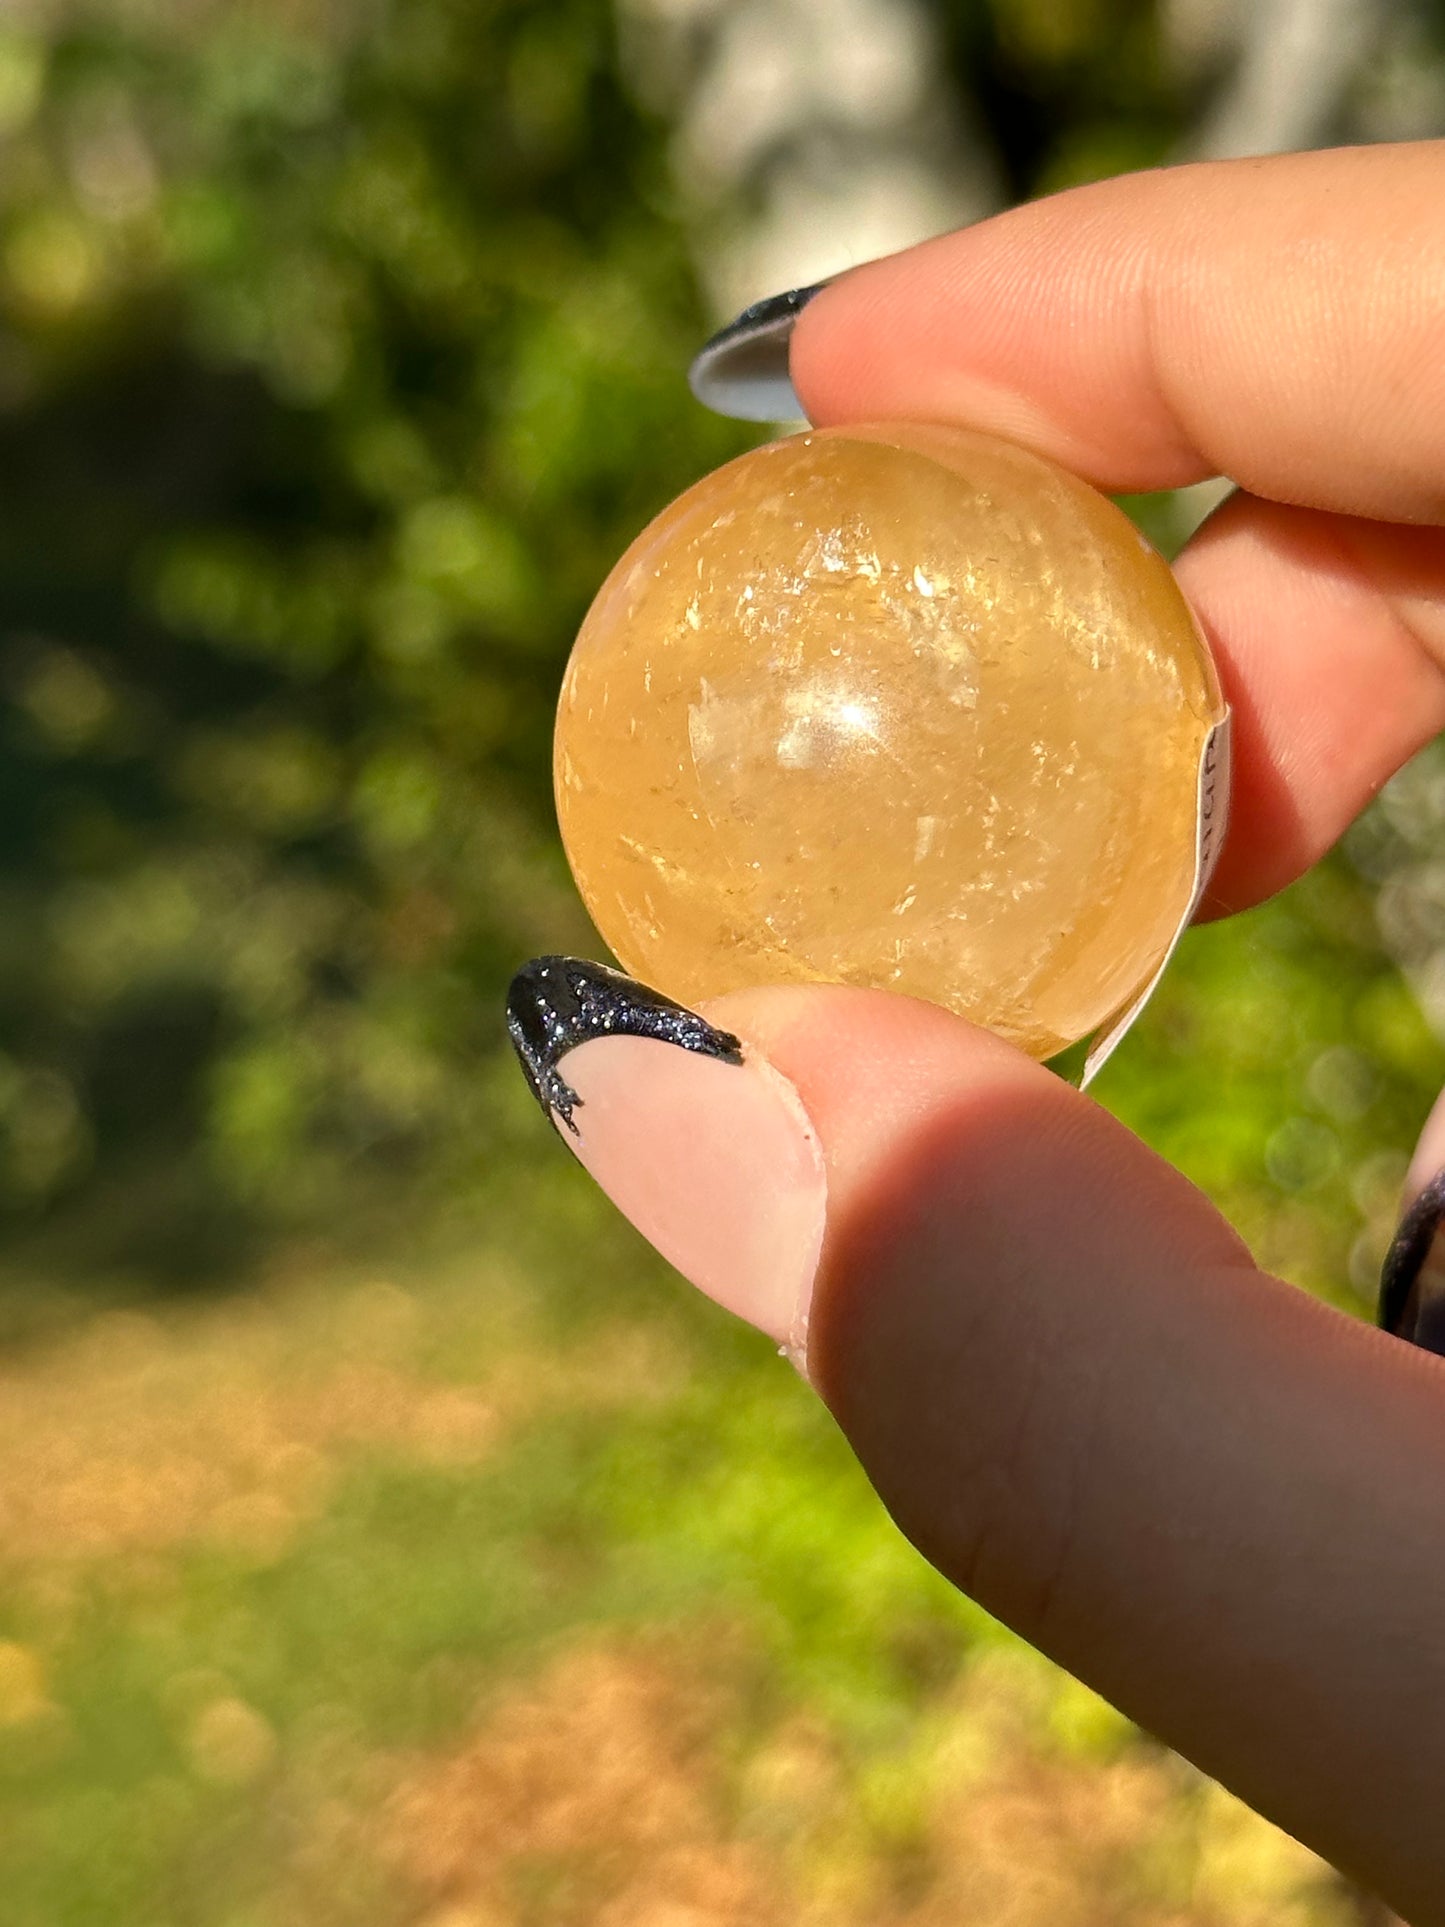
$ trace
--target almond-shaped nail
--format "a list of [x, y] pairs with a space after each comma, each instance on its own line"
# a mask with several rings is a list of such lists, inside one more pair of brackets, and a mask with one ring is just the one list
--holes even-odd
[[821, 1247], [826, 1207], [826, 1180], [821, 1148], [797, 1092], [763, 1057], [698, 1014], [611, 968], [579, 959], [551, 956], [532, 960], [512, 980], [507, 1005], [510, 1034], [529, 1085], [559, 1134], [619, 1209], [676, 1269], [721, 1305], [754, 1324], [800, 1358], [805, 1345], [808, 1305]]
[[1406, 1211], [1383, 1267], [1379, 1304], [1379, 1323], [1387, 1330], [1424, 1349], [1445, 1354], [1445, 1170], [1441, 1170], [1421, 1188]]
[[805, 414], [790, 380], [789, 345], [798, 313], [828, 282], [821, 282], [775, 295], [747, 307], [704, 345], [690, 366], [688, 380], [694, 396], [713, 412], [737, 419], [766, 422], [803, 420]]

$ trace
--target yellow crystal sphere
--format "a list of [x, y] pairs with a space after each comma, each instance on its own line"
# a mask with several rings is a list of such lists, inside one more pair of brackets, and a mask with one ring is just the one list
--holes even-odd
[[580, 632], [563, 682], [555, 743], [556, 796], [563, 839], [579, 888], [599, 930], [627, 971], [685, 1003], [748, 984], [825, 981], [885, 988], [939, 1002], [1044, 1058], [1093, 1032], [1143, 987], [1163, 959], [1193, 896], [1200, 754], [1223, 709], [1213, 664], [1169, 568], [1116, 507], [1079, 480], [1016, 446], [960, 430], [893, 424], [809, 432], [753, 451], [698, 482], [651, 523], [609, 575]]

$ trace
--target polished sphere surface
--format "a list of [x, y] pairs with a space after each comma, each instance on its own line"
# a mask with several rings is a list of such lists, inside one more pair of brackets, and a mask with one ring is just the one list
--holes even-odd
[[561, 833], [578, 886], [600, 932], [627, 971], [685, 1003], [751, 984], [829, 981], [886, 988], [939, 1002], [1044, 1058], [1093, 1032], [1147, 982], [1167, 952], [1194, 891], [1200, 754], [1223, 709], [1213, 664], [1171, 571], [1118, 508], [1079, 480], [1019, 447], [961, 430], [891, 424], [812, 431], [756, 449], [698, 482], [651, 522], [611, 572], [578, 634], [561, 692], [554, 750]]

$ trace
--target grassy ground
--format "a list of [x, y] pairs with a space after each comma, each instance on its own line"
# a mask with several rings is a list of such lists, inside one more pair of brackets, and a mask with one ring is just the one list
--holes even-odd
[[767, 1347], [676, 1285], [558, 1155], [523, 1182], [480, 1239], [448, 1239], [386, 1267], [302, 1248], [223, 1301], [88, 1311], [7, 1354], [0, 1386], [0, 1884], [6, 1927], [403, 1927], [794, 1927], [1069, 1927], [1073, 1923], [1326, 1927], [1358, 1917], [1326, 1868], [1158, 1749], [951, 1594], [894, 1535], [817, 1405]]

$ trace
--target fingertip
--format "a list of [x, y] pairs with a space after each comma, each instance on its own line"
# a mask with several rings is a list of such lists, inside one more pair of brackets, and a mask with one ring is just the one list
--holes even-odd
[[1163, 273], [1161, 254], [1171, 229], [1155, 209], [1170, 190], [1161, 169], [1068, 190], [1015, 208], [852, 270], [832, 282], [798, 318], [789, 353], [793, 383], [814, 425], [892, 419], [955, 423], [999, 435], [1060, 463], [1107, 493], [1182, 487], [1214, 472], [1181, 427], [1160, 391], [1147, 334], [1138, 324], [1146, 283]]
[[829, 1164], [832, 1195], [839, 1198], [874, 1162], [943, 1103], [1022, 1085], [1042, 1092], [1066, 1088], [1058, 1078], [999, 1037], [926, 1000], [879, 990], [821, 984], [752, 988], [730, 992], [699, 1006], [709, 1020], [737, 1033], [794, 1085], [819, 1131]]
[[[705, 1014], [761, 1053], [797, 1092], [818, 1134], [828, 1174], [828, 1228], [814, 1304], [813, 1374], [831, 1400], [867, 1399], [884, 1326], [925, 1302], [917, 1296], [929, 1276], [947, 1279], [957, 1317], [969, 1320], [970, 1293], [1012, 1276], [1021, 1300], [1048, 1300], [1062, 1266], [1087, 1295], [1093, 1275], [1111, 1276], [1125, 1251], [1134, 1270], [1248, 1261], [1241, 1242], [1192, 1184], [1160, 1160], [1091, 1097], [991, 1033], [925, 1001], [876, 990], [812, 986], [738, 991], [704, 1005]], [[1099, 1337], [1080, 1334], [1086, 1351]]]

